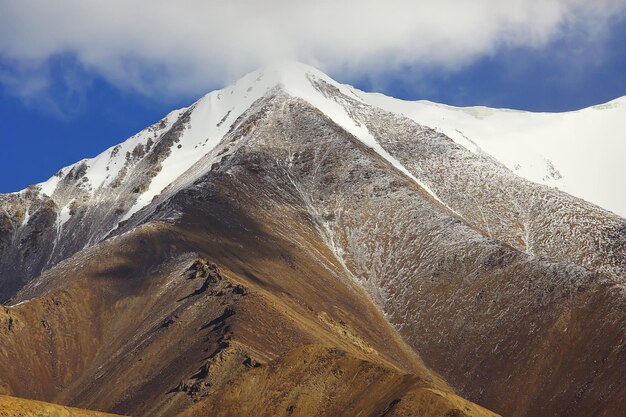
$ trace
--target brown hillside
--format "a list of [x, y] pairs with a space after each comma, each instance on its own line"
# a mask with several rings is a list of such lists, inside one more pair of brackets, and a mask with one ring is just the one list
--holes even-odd
[[0, 417], [115, 417], [116, 415], [100, 412], [67, 407], [54, 404], [31, 400], [24, 399], [2, 395], [0, 395]]

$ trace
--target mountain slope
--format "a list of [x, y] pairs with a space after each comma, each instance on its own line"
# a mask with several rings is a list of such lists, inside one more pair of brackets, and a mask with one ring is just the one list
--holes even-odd
[[[329, 376], [326, 364], [338, 365], [337, 375], [378, 375], [388, 382], [348, 394], [336, 383], [326, 396], [284, 399], [280, 392], [265, 392], [283, 409], [268, 407], [272, 412], [333, 414], [338, 411], [326, 405], [329, 398], [372, 415], [410, 415], [421, 408], [434, 416], [452, 412], [461, 401], [452, 391], [506, 416], [615, 415], [626, 406], [624, 280], [626, 265], [626, 237], [623, 218], [558, 190], [524, 180], [488, 155], [472, 153], [440, 132], [365, 102], [358, 93], [305, 66], [288, 64], [252, 73], [231, 87], [211, 94], [119, 147], [130, 152], [117, 172], [115, 150], [63, 170], [55, 182], [3, 197], [2, 295], [12, 303], [3, 316], [2, 362], [16, 364], [0, 371], [0, 382], [13, 394], [135, 415], [176, 415], [196, 401], [225, 415], [238, 415], [259, 402], [248, 392], [254, 381], [285, 384], [285, 392], [315, 391]], [[302, 377], [312, 369], [321, 370], [316, 380]], [[468, 416], [487, 412], [468, 404]], [[107, 168], [115, 177], [96, 181]], [[301, 364], [309, 354], [315, 362]]]
[[[243, 195], [231, 202], [219, 194], [208, 198], [197, 193], [210, 191], [201, 187], [180, 197], [179, 204], [195, 206], [198, 197], [207, 204], [195, 213], [185, 208], [188, 217], [175, 226], [154, 222], [75, 255], [39, 277], [37, 289], [44, 295], [8, 309], [3, 324], [3, 363], [15, 363], [13, 367], [0, 369], [0, 378], [12, 393], [93, 408], [100, 408], [131, 415], [174, 415], [200, 398], [230, 400], [220, 390], [228, 381], [258, 368], [263, 369], [285, 355], [300, 357], [301, 347], [312, 344], [333, 348], [332, 356], [348, 356], [350, 362], [333, 365], [332, 372], [366, 372], [373, 367], [390, 378], [391, 390], [398, 379], [405, 379], [403, 387], [424, 388], [450, 393], [450, 388], [423, 365], [418, 356], [399, 337], [360, 289], [341, 275], [342, 268], [320, 240], [312, 224], [289, 212], [273, 223], [258, 224], [234, 205]], [[394, 398], [374, 396], [366, 406], [382, 412]], [[296, 379], [286, 383], [288, 392], [307, 391]], [[241, 407], [255, 407], [251, 398], [235, 400]], [[310, 250], [299, 251], [298, 236]], [[366, 385], [352, 394], [367, 395]], [[289, 231], [293, 237], [285, 239], [279, 230]], [[206, 257], [220, 260], [217, 269]], [[320, 366], [328, 363], [322, 356]], [[308, 373], [308, 367], [297, 372]]]
[[112, 414], [98, 412], [65, 407], [52, 404], [0, 395], [0, 416], [3, 417], [116, 417]]
[[459, 108], [425, 101], [407, 102], [377, 94], [370, 94], [356, 91], [360, 98], [370, 104], [395, 113], [401, 113], [421, 124], [434, 128], [475, 153], [485, 153], [493, 157], [517, 174], [532, 181], [561, 189], [573, 195], [591, 202], [622, 216], [626, 216], [626, 183], [622, 174], [622, 157], [626, 152], [626, 144], [621, 133], [625, 129], [626, 97], [622, 97], [607, 103], [576, 111], [563, 113], [537, 113], [482, 107]]

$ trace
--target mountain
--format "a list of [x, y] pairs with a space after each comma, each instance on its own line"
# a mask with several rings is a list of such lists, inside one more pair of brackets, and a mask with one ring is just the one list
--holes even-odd
[[[570, 159], [586, 169], [570, 170], [553, 148], [562, 146], [570, 128], [603, 124], [597, 143], [598, 152], [618, 151], [617, 127], [604, 126], [624, 107], [618, 104], [562, 115], [541, 115], [490, 109], [456, 109], [424, 102], [408, 103], [341, 85], [315, 69], [296, 63], [278, 63], [247, 75], [232, 86], [213, 92], [94, 158], [64, 168], [46, 182], [0, 198], [0, 301], [8, 305], [0, 315], [0, 362], [12, 365], [0, 368], [0, 391], [11, 395], [136, 416], [238, 415], [487, 416], [493, 411], [504, 416], [614, 416], [626, 407], [626, 309], [626, 219], [606, 209], [619, 211], [621, 179], [607, 176], [602, 184], [618, 198], [588, 202], [590, 188], [577, 180], [598, 166], [580, 152]], [[518, 136], [540, 130], [547, 139], [536, 146]], [[551, 134], [564, 119], [567, 129]]]

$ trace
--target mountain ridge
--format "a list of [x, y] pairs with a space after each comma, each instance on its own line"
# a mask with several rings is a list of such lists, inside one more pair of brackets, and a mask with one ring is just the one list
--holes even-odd
[[[344, 94], [368, 104], [399, 114], [406, 115], [418, 123], [440, 130], [461, 145], [474, 152], [483, 151], [494, 157], [518, 175], [535, 182], [552, 186], [560, 187], [574, 195], [595, 203], [624, 216], [626, 212], [626, 203], [616, 199], [609, 200], [591, 193], [593, 186], [588, 183], [583, 189], [564, 182], [559, 168], [551, 160], [557, 158], [552, 150], [547, 157], [545, 149], [537, 149], [537, 141], [549, 141], [548, 135], [563, 136], [559, 131], [518, 133], [525, 125], [542, 127], [542, 117], [558, 118], [574, 116], [600, 110], [614, 110], [626, 101], [626, 96], [604, 103], [573, 111], [559, 113], [537, 112], [492, 108], [481, 106], [455, 107], [423, 100], [405, 101], [377, 93], [367, 93], [348, 85], [336, 82], [320, 71], [307, 65], [292, 61], [278, 61], [247, 74], [231, 86], [208, 93], [189, 107], [170, 112], [162, 121], [165, 121], [207, 101], [226, 100], [234, 94], [239, 96], [238, 101], [244, 100], [241, 106], [221, 105], [222, 109], [210, 109], [217, 114], [223, 114], [220, 125], [231, 122], [257, 99], [272, 88], [280, 88], [289, 94], [305, 99], [319, 108], [325, 108], [307, 82], [307, 77], [313, 77], [331, 84]], [[516, 136], [509, 138], [501, 122], [486, 124], [486, 129], [470, 121], [505, 117], [510, 113], [536, 119], [528, 121], [511, 121], [516, 127]], [[622, 154], [624, 150], [615, 138], [600, 150], [604, 158]], [[360, 137], [367, 137], [367, 132], [359, 132], [339, 111], [331, 115], [353, 133], [360, 133]], [[116, 145], [93, 158], [85, 159], [62, 169], [60, 173], [66, 172], [78, 164], [92, 161], [94, 166], [108, 153], [120, 145]], [[52, 194], [56, 185], [55, 176], [37, 185], [44, 194]], [[225, 130], [207, 134], [213, 137], [210, 144], [215, 145]], [[585, 133], [590, 129], [602, 126], [606, 121], [594, 121], [591, 127], [584, 127]], [[581, 156], [566, 153], [568, 158], [573, 159], [580, 168]], [[530, 137], [540, 135], [530, 150], [526, 144]], [[470, 117], [469, 121], [450, 116], [459, 112]], [[610, 126], [612, 132], [618, 132], [619, 128], [614, 121]], [[599, 170], [598, 166], [581, 171], [593, 173]], [[626, 193], [626, 184], [617, 182], [618, 190], [623, 189]], [[567, 149], [563, 138], [559, 138], [563, 152]], [[577, 147], [584, 143], [579, 137], [575, 137]], [[569, 130], [574, 132], [582, 130], [578, 125]], [[102, 181], [97, 179], [95, 186], [103, 185]], [[433, 106], [439, 114], [431, 115]], [[129, 141], [139, 136], [141, 132], [131, 137]], [[103, 174], [99, 172], [94, 175], [99, 178]], [[454, 121], [443, 122], [446, 117]], [[613, 182], [619, 180], [613, 175]], [[575, 181], [581, 181], [581, 177], [577, 177]], [[619, 190], [613, 193], [619, 196]], [[163, 189], [166, 184], [158, 187]]]

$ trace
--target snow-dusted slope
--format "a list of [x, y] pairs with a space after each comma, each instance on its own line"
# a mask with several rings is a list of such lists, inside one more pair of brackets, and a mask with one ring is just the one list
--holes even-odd
[[460, 144], [476, 153], [482, 150], [495, 158], [517, 174], [534, 182], [556, 187], [573, 195], [591, 202], [622, 216], [626, 216], [626, 180], [624, 161], [626, 157], [626, 96], [604, 104], [572, 112], [558, 113], [537, 113], [482, 107], [459, 108], [425, 101], [408, 102], [378, 94], [358, 92], [359, 96], [368, 103], [393, 112], [403, 114], [419, 123], [439, 130]]

